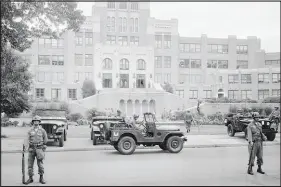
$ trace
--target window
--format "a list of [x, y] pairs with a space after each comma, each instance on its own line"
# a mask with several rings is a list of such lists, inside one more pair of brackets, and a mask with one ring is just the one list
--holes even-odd
[[58, 48], [63, 48], [64, 46], [64, 40], [62, 39], [58, 39]]
[[48, 55], [39, 55], [38, 58], [39, 58], [38, 61], [38, 65], [50, 65], [50, 56]]
[[228, 53], [228, 45], [223, 45], [225, 44], [220, 45], [216, 44], [209, 44], [208, 47], [208, 52], [211, 53], [221, 53], [223, 54]]
[[44, 96], [45, 90], [44, 88], [36, 88], [36, 98], [39, 99], [44, 98], [45, 94]]
[[137, 88], [145, 88], [146, 87], [145, 84], [146, 84], [145, 81], [145, 74], [137, 74], [137, 80], [136, 78], [137, 82], [137, 86], [136, 84]]
[[272, 73], [272, 83], [279, 83], [280, 81], [280, 73]]
[[235, 84], [239, 82], [239, 79], [238, 74], [231, 74], [233, 75], [228, 75], [228, 83], [231, 84]]
[[228, 60], [218, 60], [218, 68], [221, 69], [228, 69]]
[[103, 60], [103, 69], [113, 70], [112, 69], [112, 60], [108, 58], [107, 58]]
[[68, 89], [68, 98], [74, 100], [78, 99], [77, 98], [77, 90], [75, 89]]
[[91, 32], [86, 32], [85, 35], [85, 42], [86, 46], [92, 46], [93, 44], [93, 33]]
[[279, 96], [280, 98], [280, 89], [272, 89], [272, 96], [274, 97], [278, 97]]
[[169, 73], [164, 73], [164, 83], [171, 83], [171, 74]]
[[180, 52], [188, 52], [190, 53], [201, 52], [201, 44], [184, 43], [181, 43], [180, 46]]
[[51, 42], [52, 49], [53, 48], [57, 48], [58, 46], [58, 41], [56, 39], [52, 39]]
[[53, 77], [52, 82], [58, 82], [63, 83], [64, 81], [64, 72], [53, 72]]
[[238, 93], [239, 95], [238, 90], [229, 90], [228, 93], [228, 98], [231, 99], [238, 99]]
[[85, 72], [85, 79], [90, 80], [94, 79], [93, 78], [92, 72]]
[[122, 31], [125, 32], [127, 31], [127, 19], [125, 18], [123, 18], [123, 23], [122, 27], [123, 27]]
[[83, 64], [83, 55], [81, 54], [75, 54], [75, 65], [78, 66], [82, 66]]
[[259, 100], [264, 99], [268, 97], [269, 97], [269, 90], [267, 89], [263, 89], [265, 90], [258, 90], [258, 98]]
[[221, 76], [219, 76], [219, 83], [222, 83], [223, 81], [223, 77]]
[[265, 60], [265, 65], [280, 65], [280, 59], [276, 60]]
[[162, 57], [160, 56], [155, 56], [155, 67], [158, 68], [162, 68]]
[[237, 69], [248, 69], [248, 61], [244, 60], [237, 60]]
[[64, 56], [62, 55], [56, 55], [52, 56], [52, 65], [58, 65], [63, 66], [64, 64]]
[[120, 70], [129, 70], [129, 61], [126, 59], [121, 59], [120, 62]]
[[57, 101], [61, 99], [61, 89], [57, 88], [52, 88], [51, 93], [51, 98], [52, 100], [56, 100]]
[[252, 99], [252, 91], [250, 90], [242, 90], [241, 93], [241, 99], [244, 99], [242, 100], [247, 99]]
[[33, 63], [32, 62], [32, 55], [23, 55], [22, 57], [24, 62], [28, 63], [29, 64]]
[[115, 2], [108, 2], [107, 4], [107, 8], [112, 9], [116, 8], [115, 7]]
[[180, 59], [180, 65], [179, 63], [180, 68], [189, 68], [189, 59]]
[[171, 56], [164, 56], [164, 68], [171, 68]]
[[116, 44], [116, 36], [108, 35], [107, 34], [107, 38], [106, 43], [109, 44]]
[[176, 90], [176, 95], [177, 95], [182, 98], [184, 98], [184, 90]]
[[122, 27], [123, 29], [122, 25], [123, 25], [122, 21], [122, 17], [119, 17], [119, 32], [122, 32]]
[[237, 45], [236, 48], [236, 53], [239, 54], [248, 54], [248, 46], [246, 45]]
[[208, 99], [210, 99], [212, 94], [212, 91], [210, 90], [203, 90], [203, 94], [204, 94], [203, 98]]
[[212, 68], [217, 69], [215, 68], [222, 69], [228, 69], [228, 60], [208, 60], [207, 64], [207, 68]]
[[241, 83], [244, 84], [251, 84], [251, 74], [241, 74]]
[[142, 59], [138, 59], [137, 62], [137, 70], [145, 70], [146, 68], [146, 64], [144, 60]]
[[198, 74], [190, 74], [192, 75], [187, 75], [187, 79], [188, 79], [190, 80], [186, 82], [190, 83], [195, 83], [195, 84], [203, 82], [202, 81], [202, 76]]
[[134, 32], [134, 25], [135, 27], [134, 22], [134, 18], [130, 18], [130, 32]]
[[130, 41], [131, 45], [135, 45], [138, 46], [139, 44], [139, 37], [135, 36], [131, 36], [130, 39]]
[[131, 10], [138, 10], [139, 6], [138, 8], [138, 3], [136, 2], [131, 2]]
[[138, 22], [138, 18], [135, 18], [135, 32], [138, 32], [138, 27], [139, 29]]
[[81, 72], [76, 72], [75, 75], [75, 80], [73, 81], [78, 82], [81, 80], [83, 80], [83, 73]]
[[127, 9], [127, 2], [119, 2], [119, 9]]
[[107, 18], [107, 31], [110, 32], [111, 30], [111, 17], [109, 15]]
[[158, 73], [156, 74], [155, 75], [155, 82], [158, 83], [162, 83], [162, 74]]
[[128, 45], [128, 40], [127, 36], [119, 36], [119, 45], [126, 46]]
[[44, 38], [40, 38], [39, 41], [39, 46], [43, 47], [44, 48], [63, 48], [63, 39], [56, 39]]
[[164, 35], [164, 49], [170, 49], [171, 47], [171, 35]]
[[201, 60], [199, 59], [191, 59], [191, 68], [194, 69], [200, 69], [201, 67]]
[[269, 83], [269, 74], [267, 73], [261, 73], [263, 74], [258, 74], [258, 83]]
[[76, 32], [75, 35], [76, 46], [82, 46], [83, 44], [83, 33], [81, 32]]
[[198, 97], [198, 90], [190, 90], [189, 93], [189, 99], [197, 99]]
[[111, 17], [111, 32], [115, 32], [115, 17]]
[[186, 74], [180, 74], [179, 77], [179, 84], [184, 84], [186, 82], [187, 78], [188, 75]]
[[103, 88], [112, 88], [112, 74], [110, 73], [103, 73]]
[[93, 64], [93, 55], [91, 54], [85, 54], [85, 66], [92, 66]]
[[155, 48], [160, 49], [162, 48], [162, 35], [155, 35]]
[[120, 88], [129, 88], [129, 74], [120, 74]]

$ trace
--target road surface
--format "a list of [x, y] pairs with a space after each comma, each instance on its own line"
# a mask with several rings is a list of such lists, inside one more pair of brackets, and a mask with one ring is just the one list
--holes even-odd
[[[113, 150], [81, 152], [46, 152], [45, 168], [47, 184], [51, 185], [122, 185], [126, 186], [133, 185], [233, 185], [255, 185], [264, 186], [271, 185], [280, 186], [280, 146], [268, 146], [264, 148], [264, 164], [265, 175], [257, 174], [255, 166], [253, 176], [246, 174], [248, 158], [248, 154], [247, 147], [217, 148], [188, 148], [184, 149], [178, 154], [172, 154], [159, 150], [138, 150], [132, 155], [120, 155], [117, 151]], [[12, 154], [8, 154], [2, 153], [2, 163], [1, 167], [2, 171], [2, 185], [21, 185], [21, 154], [16, 153]], [[38, 181], [37, 168], [35, 163], [35, 182], [30, 185], [37, 186], [41, 184]]]

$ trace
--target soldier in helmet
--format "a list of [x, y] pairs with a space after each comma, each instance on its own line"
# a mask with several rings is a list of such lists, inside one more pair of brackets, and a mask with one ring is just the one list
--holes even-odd
[[33, 181], [34, 170], [33, 166], [34, 166], [35, 157], [36, 157], [38, 168], [38, 174], [40, 175], [40, 179], [39, 182], [43, 184], [47, 183], [46, 182], [43, 177], [44, 171], [43, 162], [45, 155], [46, 146], [48, 139], [46, 131], [40, 126], [41, 119], [39, 116], [35, 116], [32, 120], [32, 124], [33, 126], [28, 132], [28, 137], [26, 141], [25, 142], [28, 152], [29, 152], [28, 157], [28, 172], [29, 178], [26, 182], [26, 184], [32, 183]]
[[280, 112], [279, 107], [275, 106], [277, 107], [273, 107], [276, 109], [273, 111], [272, 112], [269, 116], [269, 119], [272, 120], [272, 118], [277, 117], [275, 118], [280, 118]]
[[191, 124], [194, 120], [192, 115], [188, 109], [187, 112], [184, 118], [184, 120], [186, 127], [187, 133], [191, 132], [190, 131]]
[[255, 112], [252, 114], [253, 120], [248, 126], [247, 129], [248, 140], [249, 144], [248, 148], [249, 152], [250, 155], [249, 160], [248, 174], [253, 175], [252, 167], [254, 166], [254, 162], [256, 155], [257, 157], [257, 163], [258, 167], [257, 172], [264, 174], [264, 173], [261, 167], [263, 164], [263, 141], [267, 140], [266, 139], [266, 137], [262, 132], [262, 126], [258, 121], [259, 117], [260, 117], [258, 112]]

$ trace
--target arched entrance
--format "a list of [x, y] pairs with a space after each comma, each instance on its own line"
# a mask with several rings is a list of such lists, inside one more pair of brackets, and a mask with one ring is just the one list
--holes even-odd
[[156, 109], [155, 108], [155, 100], [150, 100], [149, 105], [149, 112], [155, 113]]
[[133, 115], [133, 111], [132, 100], [128, 100], [127, 103], [127, 114], [128, 116], [132, 116]]
[[139, 100], [135, 100], [135, 114], [140, 115], [141, 113], [140, 103]]
[[143, 100], [142, 103], [142, 113], [148, 112], [148, 105], [147, 100]]
[[122, 98], [122, 100], [120, 100], [119, 105], [119, 110], [124, 114], [126, 111], [125, 102]]

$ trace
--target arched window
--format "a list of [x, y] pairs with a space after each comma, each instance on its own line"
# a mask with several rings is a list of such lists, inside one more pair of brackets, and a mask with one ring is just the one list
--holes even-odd
[[143, 59], [139, 59], [137, 62], [137, 70], [145, 70], [146, 68], [146, 64], [144, 60]]
[[120, 62], [120, 70], [129, 70], [129, 61], [128, 60], [124, 58], [125, 59], [121, 59]]
[[105, 58], [103, 61], [103, 69], [113, 70], [112, 69], [112, 60], [109, 58]]

